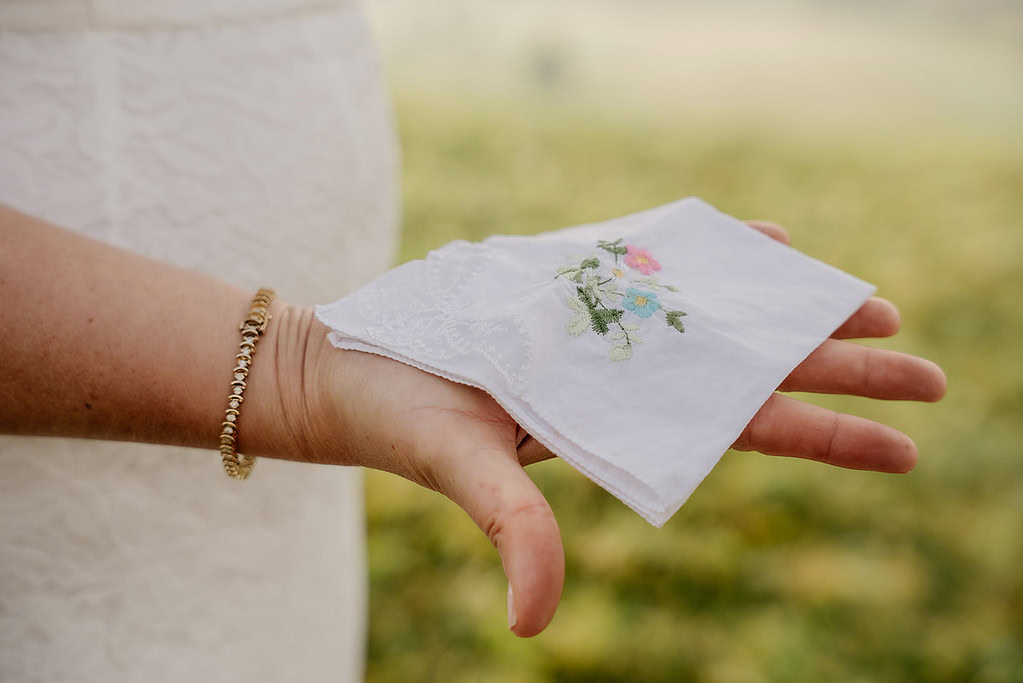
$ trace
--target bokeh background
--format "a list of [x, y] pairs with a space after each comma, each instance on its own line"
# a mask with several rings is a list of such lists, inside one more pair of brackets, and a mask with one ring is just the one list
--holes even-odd
[[563, 463], [552, 461], [530, 469], [559, 518], [567, 554], [567, 579], [560, 611], [545, 634], [525, 642], [505, 629], [505, 583], [497, 555], [470, 520], [447, 500], [386, 474], [368, 473], [371, 604], [369, 682], [683, 681], [1023, 681], [1023, 55], [1023, 3], [1005, 0], [698, 2], [580, 0], [370, 0], [368, 6], [384, 59], [404, 149], [404, 235], [400, 260], [416, 258], [454, 238], [480, 239], [491, 233], [529, 233], [611, 217], [696, 194], [735, 216], [776, 220], [788, 227], [797, 248], [877, 284], [903, 310], [904, 332], [880, 344], [939, 361], [949, 376], [949, 394], [939, 405], [913, 405], [828, 397], [815, 402], [893, 424], [916, 438], [922, 457], [915, 472], [902, 476], [835, 470], [820, 464], [730, 452], [665, 529], [657, 530]]

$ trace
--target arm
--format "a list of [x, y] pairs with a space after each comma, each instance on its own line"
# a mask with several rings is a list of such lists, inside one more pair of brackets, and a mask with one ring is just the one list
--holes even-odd
[[[61, 229], [0, 206], [0, 330], [0, 359], [0, 431], [5, 433], [138, 441], [215, 449], [238, 339], [237, 327], [253, 294], [194, 272], [183, 270]], [[244, 445], [252, 454], [283, 455], [288, 451], [279, 377], [296, 349], [289, 348], [309, 322], [307, 314], [276, 302], [272, 307], [273, 321], [258, 347], [244, 412]]]
[[[238, 336], [237, 327], [252, 293], [76, 235], [10, 210], [0, 208], [0, 360], [0, 432], [144, 441], [215, 449]], [[249, 379], [238, 449], [251, 455], [370, 467], [392, 472], [448, 496], [468, 513], [496, 547], [509, 580], [509, 626], [520, 636], [539, 634], [552, 618], [561, 594], [565, 566], [560, 534], [550, 507], [522, 467], [550, 456], [485, 393], [376, 355], [332, 348], [311, 310], [275, 303], [270, 309], [274, 318], [259, 346]], [[860, 346], [836, 338], [889, 336], [898, 330], [898, 313], [891, 304], [876, 298], [866, 304], [787, 378], [781, 390], [852, 394], [885, 399], [937, 400], [945, 391], [945, 377], [933, 363], [912, 356]], [[889, 426], [823, 409], [777, 394], [757, 413], [734, 447], [816, 460], [845, 467], [901, 473], [910, 470], [918, 457], [912, 440]], [[785, 232], [773, 224], [753, 223], [753, 227], [785, 242]]]

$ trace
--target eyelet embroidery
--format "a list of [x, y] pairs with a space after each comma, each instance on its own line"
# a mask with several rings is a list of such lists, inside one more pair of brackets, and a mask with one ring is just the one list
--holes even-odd
[[[490, 252], [480, 245], [457, 240], [428, 255], [425, 261], [413, 262], [393, 271], [391, 276], [366, 285], [356, 299], [359, 313], [366, 321], [366, 333], [373, 340], [383, 346], [410, 356], [439, 361], [479, 353], [502, 376], [517, 396], [524, 391], [533, 357], [532, 342], [523, 323], [518, 317], [493, 309], [477, 286], [476, 277], [489, 266]], [[507, 340], [513, 336], [518, 340], [516, 346], [522, 349], [522, 360], [506, 352]]]
[[[596, 255], [559, 268], [554, 279], [563, 278], [575, 285], [575, 293], [565, 299], [574, 313], [565, 325], [566, 334], [577, 337], [590, 328], [597, 334], [608, 337], [612, 342], [609, 351], [610, 361], [631, 360], [634, 344], [642, 343], [642, 339], [637, 333], [641, 325], [631, 321], [632, 315], [641, 320], [649, 319], [659, 312], [663, 312], [665, 324], [681, 333], [686, 332], [681, 318], [687, 315], [684, 311], [666, 308], [657, 291], [678, 292], [677, 287], [659, 282], [652, 274], [662, 268], [649, 250], [633, 245], [622, 245], [622, 238], [613, 241], [598, 240]], [[613, 257], [613, 262], [605, 263], [608, 258], [601, 251]]]

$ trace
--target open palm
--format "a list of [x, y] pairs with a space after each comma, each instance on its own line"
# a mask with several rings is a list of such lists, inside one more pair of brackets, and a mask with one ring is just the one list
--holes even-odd
[[[323, 460], [390, 471], [446, 495], [465, 510], [498, 549], [509, 584], [509, 624], [516, 635], [531, 636], [542, 631], [551, 620], [560, 598], [564, 575], [564, 558], [560, 534], [550, 506], [522, 468], [553, 456], [532, 438], [484, 391], [457, 384], [381, 356], [331, 348], [320, 355], [316, 390], [325, 428], [312, 424]], [[846, 394], [885, 399], [935, 401], [945, 393], [945, 376], [936, 365], [919, 357], [853, 344], [842, 339], [891, 336], [899, 329], [899, 316], [894, 306], [881, 299], [871, 299], [789, 375], [778, 390]], [[911, 438], [886, 425], [820, 408], [777, 393], [764, 404], [733, 445], [735, 449], [811, 459], [843, 467], [890, 472], [909, 472], [918, 456]], [[751, 226], [787, 244], [787, 234], [778, 226], [763, 222], [750, 222]]]

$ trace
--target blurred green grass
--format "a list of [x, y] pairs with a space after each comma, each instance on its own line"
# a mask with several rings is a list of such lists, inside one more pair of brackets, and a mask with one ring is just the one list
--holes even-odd
[[688, 195], [699, 195], [732, 215], [774, 219], [787, 227], [797, 248], [873, 282], [903, 310], [904, 332], [877, 344], [923, 355], [941, 363], [949, 377], [949, 395], [938, 405], [910, 405], [831, 397], [816, 402], [894, 424], [916, 438], [922, 458], [912, 475], [898, 476], [838, 470], [814, 463], [730, 452], [665, 529], [657, 530], [563, 463], [554, 461], [530, 468], [558, 517], [566, 543], [567, 579], [560, 611], [545, 634], [525, 642], [510, 636], [505, 623], [505, 584], [498, 557], [476, 527], [449, 501], [386, 474], [367, 474], [371, 595], [368, 680], [374, 683], [417, 681], [1023, 681], [1023, 264], [1023, 146], [1019, 135], [895, 125], [888, 130], [794, 129], [749, 119], [698, 119], [675, 112], [598, 114], [549, 98], [479, 99], [467, 94], [399, 91], [396, 104], [404, 152], [404, 233], [400, 260], [416, 258], [454, 238], [479, 239], [494, 233], [529, 233], [621, 215]]

